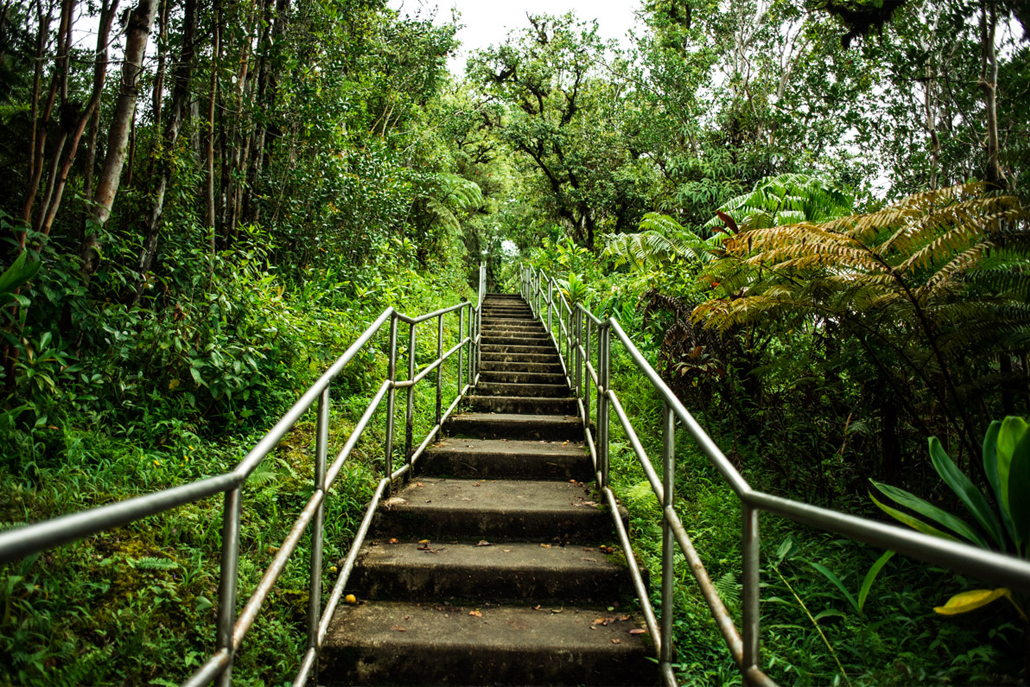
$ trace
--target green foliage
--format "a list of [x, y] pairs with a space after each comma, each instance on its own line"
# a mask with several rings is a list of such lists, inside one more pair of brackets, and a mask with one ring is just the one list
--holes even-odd
[[935, 436], [929, 439], [930, 457], [936, 471], [978, 523], [978, 529], [945, 511], [903, 490], [873, 481], [873, 485], [879, 492], [951, 532], [945, 532], [872, 499], [881, 509], [904, 523], [928, 534], [953, 539], [959, 538], [982, 548], [1007, 551], [1024, 558], [1029, 557], [1027, 533], [1030, 529], [1030, 518], [1022, 496], [1030, 490], [1030, 435], [1026, 421], [1018, 417], [1008, 417], [1003, 421], [992, 421], [983, 441], [982, 462], [997, 505], [997, 515], [985, 496], [951, 460]]

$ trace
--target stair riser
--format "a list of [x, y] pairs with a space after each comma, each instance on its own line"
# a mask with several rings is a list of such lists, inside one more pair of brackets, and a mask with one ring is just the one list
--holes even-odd
[[445, 428], [447, 434], [451, 436], [471, 436], [486, 439], [515, 439], [561, 441], [583, 441], [582, 423], [577, 420], [559, 423], [538, 424], [506, 422], [502, 419], [464, 419], [459, 416], [451, 417]]
[[543, 331], [525, 332], [511, 331], [483, 330], [483, 343], [494, 345], [552, 345], [551, 337]]
[[548, 354], [518, 353], [513, 354], [482, 351], [481, 358], [482, 362], [499, 363], [508, 363], [512, 362], [525, 363], [550, 364], [555, 364], [559, 363], [560, 359], [557, 353], [553, 352]]
[[585, 482], [593, 479], [591, 463], [582, 456], [532, 456], [526, 455], [436, 452], [429, 450], [422, 458], [421, 471], [425, 475], [477, 479], [557, 480], [566, 481], [572, 479]]
[[480, 370], [484, 373], [490, 372], [509, 373], [536, 373], [555, 374], [560, 375], [563, 371], [560, 362], [548, 363], [520, 362], [502, 361], [495, 361], [483, 359]]
[[[657, 677], [644, 658], [644, 652], [637, 654], [613, 654], [604, 650], [573, 652], [556, 647], [539, 651], [512, 646], [498, 647], [485, 653], [479, 647], [416, 645], [401, 641], [395, 644], [323, 650], [320, 660], [319, 684], [331, 685], [431, 685], [454, 684], [477, 685], [626, 685], [657, 684]], [[651, 674], [643, 675], [642, 670]]]
[[575, 415], [578, 409], [575, 399], [502, 397], [474, 396], [469, 398], [469, 405], [473, 412], [492, 413], [506, 413], [540, 415]]
[[481, 370], [480, 384], [491, 384], [495, 383], [512, 384], [527, 384], [560, 385], [565, 386], [566, 382], [565, 378], [560, 374], [553, 374], [522, 372], [505, 372]]
[[485, 382], [481, 379], [475, 390], [475, 394], [479, 396], [516, 396], [540, 398], [561, 398], [569, 396], [571, 392], [567, 385], [561, 384], [545, 384], [519, 383], [503, 384]]
[[431, 504], [398, 504], [388, 511], [379, 511], [373, 523], [374, 535], [383, 538], [387, 537], [421, 539], [485, 539], [492, 542], [517, 541], [563, 542], [594, 545], [611, 536], [611, 524], [608, 514], [593, 508], [583, 508], [575, 512], [540, 510], [514, 512], [506, 510], [492, 512], [436, 507]]
[[483, 311], [484, 317], [507, 317], [512, 316], [524, 318], [534, 316], [533, 311], [528, 307], [498, 306], [484, 306]]
[[[385, 599], [393, 601], [432, 599], [454, 599], [491, 601], [531, 601], [536, 604], [554, 602], [564, 604], [591, 602], [609, 604], [620, 597], [630, 583], [629, 577], [622, 571], [600, 568], [589, 573], [577, 570], [573, 575], [562, 569], [534, 569], [518, 571], [506, 571], [502, 574], [489, 567], [450, 569], [438, 572], [429, 567], [408, 567], [396, 565], [357, 565], [347, 587], [361, 599]], [[583, 556], [598, 556], [597, 552], [587, 553]]]
[[527, 355], [540, 356], [551, 356], [556, 354], [553, 344], [531, 345], [523, 343], [513, 344], [496, 344], [484, 342], [481, 348], [483, 354]]
[[510, 327], [484, 326], [482, 333], [485, 338], [522, 338], [526, 337], [535, 338], [542, 338], [550, 340], [550, 335], [541, 327], [524, 327], [518, 328]]

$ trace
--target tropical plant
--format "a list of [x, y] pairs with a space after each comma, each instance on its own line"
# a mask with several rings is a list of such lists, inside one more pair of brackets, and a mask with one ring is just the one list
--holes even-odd
[[693, 317], [721, 330], [771, 317], [802, 318], [823, 327], [843, 327], [853, 333], [873, 364], [899, 397], [911, 397], [910, 380], [920, 381], [949, 413], [949, 418], [971, 454], [976, 452], [977, 424], [969, 413], [970, 402], [1001, 386], [997, 376], [977, 381], [972, 372], [982, 373], [1012, 346], [1024, 346], [1030, 338], [1030, 307], [1019, 296], [1027, 288], [1022, 270], [1030, 256], [1030, 241], [1023, 224], [1028, 214], [1015, 197], [988, 194], [982, 182], [914, 194], [876, 213], [846, 217], [819, 224], [811, 222], [746, 230], [724, 241], [728, 256], [712, 264], [705, 277], [719, 286], [720, 296], [698, 306]]
[[[982, 460], [997, 507], [995, 512], [984, 495], [954, 463], [945, 451], [936, 436], [929, 439], [930, 458], [937, 473], [959, 499], [976, 522], [974, 525], [902, 489], [870, 480], [876, 490], [897, 504], [913, 512], [922, 519], [884, 503], [871, 494], [872, 501], [887, 514], [906, 525], [929, 535], [968, 543], [981, 548], [1005, 552], [1030, 560], [1030, 505], [1025, 497], [1030, 493], [1030, 428], [1023, 418], [1010, 416], [1001, 421], [992, 422], [983, 441]], [[1022, 620], [1026, 623], [1025, 601], [1018, 600], [1008, 588], [990, 590], [972, 590], [954, 596], [942, 606], [935, 608], [938, 613], [950, 615], [971, 611], [1001, 598], [1008, 598], [1016, 608]]]
[[850, 215], [853, 211], [854, 199], [824, 177], [804, 174], [790, 173], [765, 178], [757, 183], [751, 192], [732, 198], [716, 210], [716, 215], [703, 226], [716, 231], [723, 223], [733, 232], [808, 222], [824, 222]]

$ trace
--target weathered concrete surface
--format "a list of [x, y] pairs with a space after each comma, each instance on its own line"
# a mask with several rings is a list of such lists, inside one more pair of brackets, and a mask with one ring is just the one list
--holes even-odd
[[485, 396], [515, 396], [549, 398], [561, 398], [570, 396], [571, 392], [568, 386], [560, 383], [554, 384], [525, 382], [521, 383], [489, 382], [481, 379], [475, 389], [476, 395]]
[[[635, 615], [605, 610], [633, 595], [619, 552], [606, 556], [600, 548], [614, 541], [609, 513], [592, 500], [593, 467], [583, 444], [583, 428], [552, 342], [521, 299], [489, 297], [485, 303], [480, 382], [463, 409], [446, 423], [443, 438], [426, 450], [411, 481], [382, 505], [346, 588], [360, 599], [358, 605], [338, 608], [320, 658], [319, 684], [656, 684], [657, 678], [647, 638], [629, 632], [643, 626]], [[466, 412], [470, 409], [516, 412]]]
[[569, 440], [574, 441], [582, 440], [583, 436], [582, 422], [578, 417], [570, 416], [480, 413], [469, 412], [452, 415], [444, 427], [446, 433], [450, 436], [465, 436], [489, 439]]
[[589, 480], [593, 479], [591, 462], [587, 459], [583, 442], [495, 440], [448, 438], [429, 448], [422, 458], [423, 471], [427, 474], [443, 476], [486, 479]]
[[[632, 620], [621, 621], [621, 614], [569, 606], [530, 607], [448, 606], [441, 604], [412, 605], [377, 601], [340, 608], [334, 617], [323, 653], [321, 679], [327, 684], [535, 684], [542, 685], [591, 684], [606, 685], [655, 683], [655, 672], [644, 659], [650, 649], [643, 635], [629, 633], [639, 625]], [[614, 619], [606, 625], [594, 621]]]
[[375, 533], [381, 537], [413, 537], [419, 539], [441, 537], [510, 540], [526, 539], [547, 542], [579, 542], [589, 545], [610, 532], [610, 517], [591, 499], [590, 491], [580, 483], [530, 480], [482, 481], [423, 477], [407, 486], [386, 502], [374, 521]]
[[477, 600], [490, 602], [511, 601], [570, 604], [592, 602], [606, 606], [619, 602], [630, 581], [624, 566], [610, 562], [597, 546], [558, 545], [518, 542], [468, 542], [432, 541], [427, 544], [415, 540], [399, 541], [379, 540], [376, 545], [366, 548], [349, 586], [359, 598], [375, 598], [397, 600], [452, 599]]
[[524, 372], [514, 371], [482, 370], [480, 378], [480, 385], [487, 384], [526, 384], [565, 385], [565, 378], [559, 373]]

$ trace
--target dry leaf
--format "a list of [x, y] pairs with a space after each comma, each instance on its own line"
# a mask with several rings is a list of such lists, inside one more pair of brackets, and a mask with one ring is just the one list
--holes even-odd
[[476, 545], [477, 547], [481, 547], [490, 546], [492, 545], [489, 541], [485, 540], [480, 540]]
[[551, 548], [551, 545], [549, 544], [543, 543], [539, 545], [541, 546], [539, 547], [546, 548]]
[[614, 638], [610, 641], [614, 644], [618, 644], [622, 641], [621, 640], [617, 638]]
[[390, 630], [394, 631], [401, 632], [406, 632], [406, 628], [399, 626], [391, 626]]
[[554, 614], [558, 614], [562, 613], [564, 609], [562, 608], [558, 608], [560, 609], [551, 609], [551, 613]]
[[612, 547], [603, 545], [598, 548], [604, 553], [609, 554], [614, 553], [615, 549]]
[[469, 612], [469, 615], [475, 617], [482, 617], [482, 612], [478, 610], [474, 610]]
[[646, 629], [637, 628], [629, 630], [629, 634], [634, 635], [642, 635], [647, 633]]
[[398, 543], [398, 539], [394, 538], [390, 538], [388, 543], [391, 544], [396, 544]]

